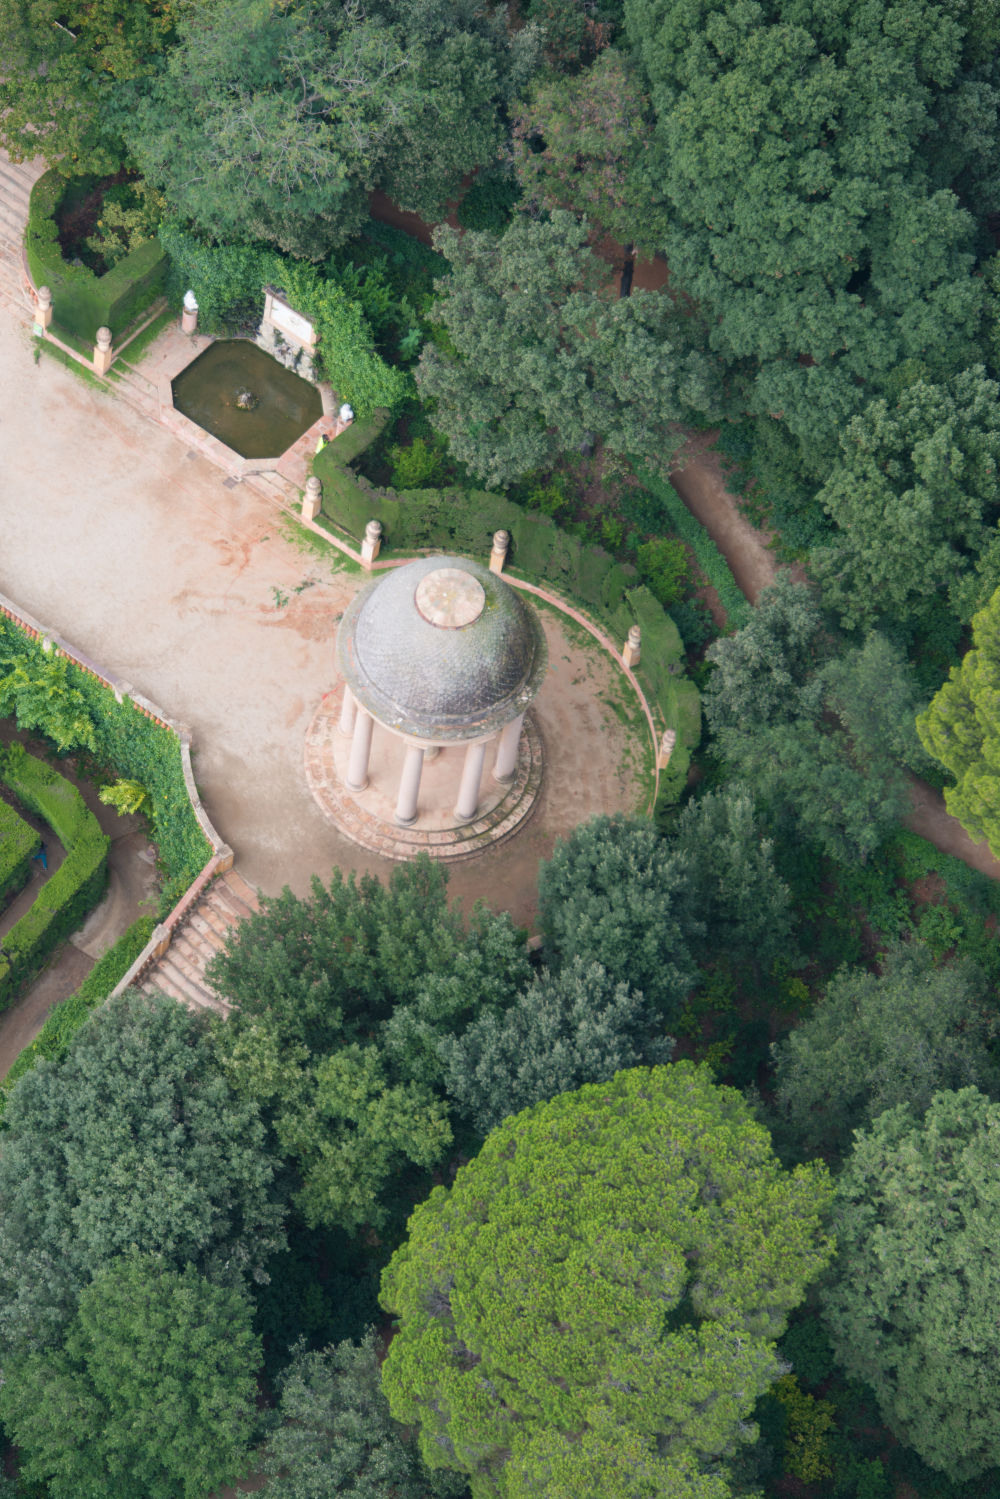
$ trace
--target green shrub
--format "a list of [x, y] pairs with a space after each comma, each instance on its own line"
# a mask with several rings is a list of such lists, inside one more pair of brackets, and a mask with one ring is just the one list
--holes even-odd
[[434, 446], [421, 437], [416, 437], [407, 447], [394, 446], [390, 451], [390, 459], [392, 466], [392, 483], [398, 489], [420, 489], [434, 486], [443, 474], [443, 456], [439, 448]]
[[20, 1053], [0, 1086], [0, 1118], [10, 1091], [16, 1082], [41, 1059], [58, 1060], [64, 1055], [74, 1035], [93, 1010], [108, 997], [142, 952], [152, 935], [155, 919], [145, 916], [138, 919], [97, 962], [77, 991], [51, 1011], [37, 1037]]
[[682, 542], [675, 538], [654, 538], [640, 545], [637, 550], [636, 559], [639, 574], [662, 606], [667, 607], [680, 598], [688, 581], [689, 568], [687, 552]]
[[[93, 724], [96, 755], [121, 777], [141, 782], [148, 790], [152, 804], [153, 835], [166, 878], [189, 884], [211, 856], [211, 848], [200, 827], [188, 796], [183, 773], [180, 742], [173, 731], [147, 718], [128, 697], [118, 702], [112, 689], [70, 661], [66, 661], [66, 682], [79, 696]], [[0, 618], [0, 658], [21, 658], [33, 672], [49, 656], [38, 643], [7, 619]]]
[[89, 344], [94, 342], [98, 327], [108, 326], [117, 339], [162, 290], [167, 267], [166, 253], [158, 238], [147, 240], [123, 258], [101, 278], [85, 266], [72, 266], [62, 259], [54, 217], [68, 180], [55, 170], [48, 171], [36, 183], [31, 194], [24, 250], [35, 286], [47, 285], [52, 292], [54, 323]]
[[513, 175], [495, 170], [487, 170], [479, 173], [461, 199], [456, 212], [459, 223], [467, 229], [502, 234], [509, 223], [515, 208], [522, 195], [520, 184]]
[[41, 839], [37, 832], [4, 802], [0, 800], [0, 904], [23, 887], [29, 878], [31, 861], [40, 848]]
[[110, 843], [78, 791], [54, 770], [15, 744], [0, 756], [0, 778], [28, 808], [48, 823], [67, 852], [62, 864], [43, 885], [31, 907], [6, 934], [0, 954], [0, 1008], [7, 1008], [57, 945], [77, 927], [103, 896], [107, 877], [107, 853]]

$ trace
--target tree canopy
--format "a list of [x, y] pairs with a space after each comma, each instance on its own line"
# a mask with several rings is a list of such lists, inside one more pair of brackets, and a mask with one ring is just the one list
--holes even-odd
[[251, 1330], [252, 1307], [238, 1289], [210, 1284], [190, 1265], [173, 1270], [159, 1257], [128, 1254], [109, 1262], [82, 1292], [62, 1350], [34, 1354], [7, 1364], [0, 1394], [0, 1415], [21, 1450], [22, 1475], [45, 1482], [52, 1499], [133, 1499], [138, 1492], [151, 1499], [202, 1499], [209, 1490], [244, 1475], [256, 1423], [256, 1370], [260, 1357], [260, 1343]]
[[519, 215], [502, 236], [438, 228], [434, 242], [451, 264], [434, 311], [449, 336], [425, 346], [416, 374], [420, 395], [435, 402], [435, 425], [447, 436], [452, 453], [491, 486], [506, 484], [598, 439], [614, 452], [636, 455], [661, 468], [680, 443], [672, 425], [694, 413], [712, 411], [718, 377], [709, 360], [691, 345], [693, 319], [684, 320], [669, 297], [644, 291], [622, 300], [608, 286], [608, 269], [587, 247], [587, 224], [559, 208], [542, 221]]
[[489, 1136], [478, 1157], [460, 1170], [451, 1189], [437, 1187], [411, 1218], [409, 1236], [383, 1275], [383, 1303], [400, 1321], [383, 1369], [383, 1382], [396, 1419], [420, 1426], [421, 1451], [429, 1467], [451, 1467], [468, 1474], [474, 1495], [525, 1496], [535, 1493], [650, 1496], [657, 1492], [715, 1496], [720, 1484], [697, 1476], [703, 1464], [751, 1433], [746, 1417], [777, 1371], [773, 1340], [830, 1253], [819, 1226], [829, 1187], [820, 1165], [784, 1173], [771, 1151], [769, 1138], [736, 1091], [715, 1086], [707, 1069], [683, 1063], [658, 1069], [631, 1069], [513, 1116]]
[[993, 1396], [998, 1360], [995, 1314], [1000, 1285], [992, 1247], [999, 1231], [995, 1163], [1000, 1145], [1000, 1107], [973, 1088], [937, 1093], [921, 1121], [904, 1105], [886, 1111], [861, 1135], [838, 1183], [833, 1222], [841, 1265], [833, 1286], [824, 1293], [825, 1315], [837, 1355], [847, 1371], [873, 1387], [885, 1424], [927, 1462], [956, 1481], [971, 1478], [1000, 1463], [1000, 1414]]
[[236, 1285], [261, 1274], [265, 1260], [284, 1243], [275, 1182], [277, 1161], [269, 1151], [256, 1102], [239, 1099], [219, 1071], [205, 1033], [205, 1021], [172, 1000], [128, 992], [99, 1008], [75, 1037], [62, 1064], [41, 1062], [15, 1086], [6, 1108], [4, 1145], [0, 1155], [0, 1345], [6, 1350], [45, 1349], [60, 1338], [83, 1289], [114, 1257], [133, 1250], [161, 1255], [166, 1265], [179, 1268], [190, 1262], [219, 1284]]
[[1000, 589], [972, 619], [973, 645], [959, 666], [955, 666], [925, 712], [917, 720], [917, 730], [925, 749], [955, 777], [955, 784], [944, 791], [946, 807], [975, 839], [987, 839], [994, 853], [1000, 852], [1000, 736], [997, 731], [995, 706], [1000, 685]]
[[935, 967], [927, 947], [914, 942], [892, 948], [884, 957], [879, 974], [857, 969], [838, 972], [816, 1007], [776, 1050], [776, 1101], [804, 1150], [846, 1151], [854, 1130], [868, 1128], [883, 1111], [906, 1103], [918, 1117], [927, 1109], [935, 1092], [973, 1085], [993, 1092], [1000, 1080], [987, 1048], [993, 1032], [982, 974], [968, 964], [953, 963]]

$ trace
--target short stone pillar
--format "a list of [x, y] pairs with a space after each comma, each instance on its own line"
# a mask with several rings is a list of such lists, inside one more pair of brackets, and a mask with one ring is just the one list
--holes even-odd
[[499, 783], [505, 784], [513, 780], [516, 771], [519, 745], [524, 718], [523, 713], [507, 724], [499, 735], [493, 771], [493, 779]]
[[199, 307], [193, 291], [190, 289], [184, 294], [181, 323], [181, 330], [184, 334], [193, 335], [197, 330]]
[[322, 487], [320, 479], [315, 476], [310, 476], [306, 481], [301, 508], [302, 518], [308, 521], [315, 521], [321, 509], [322, 495]]
[[369, 712], [359, 705], [355, 717], [346, 783], [349, 789], [355, 792], [359, 792], [365, 789], [368, 783], [368, 767], [372, 740], [374, 720]]
[[409, 745], [407, 751], [399, 786], [395, 814], [395, 822], [401, 826], [410, 826], [416, 821], [419, 790], [424, 758], [424, 750], [421, 746]]
[[101, 376], [105, 375], [110, 368], [113, 361], [112, 336], [111, 330], [106, 327], [102, 327], [97, 330], [93, 359], [93, 367], [96, 373]]
[[661, 770], [667, 768], [676, 743], [676, 731], [668, 728], [663, 735], [657, 753], [657, 769]]
[[361, 551], [361, 558], [362, 564], [366, 569], [371, 570], [373, 564], [379, 553], [381, 544], [382, 526], [378, 520], [372, 519], [367, 524]]
[[482, 774], [486, 752], [486, 741], [480, 741], [469, 745], [466, 752], [460, 788], [454, 814], [457, 821], [468, 822], [474, 818], [478, 809]]
[[627, 639], [623, 645], [622, 658], [624, 665], [629, 668], [633, 668], [639, 665], [641, 657], [641, 631], [639, 625], [632, 625], [629, 630]]
[[43, 286], [38, 288], [36, 295], [35, 321], [43, 329], [48, 329], [51, 324], [53, 315], [52, 294], [49, 286]]
[[504, 568], [510, 542], [510, 534], [504, 529], [500, 529], [494, 533], [489, 563], [490, 571], [496, 574], [501, 574]]

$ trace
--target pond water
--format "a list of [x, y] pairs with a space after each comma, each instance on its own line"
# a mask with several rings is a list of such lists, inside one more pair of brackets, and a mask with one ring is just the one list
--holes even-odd
[[216, 341], [172, 381], [173, 402], [176, 409], [245, 458], [277, 457], [286, 451], [323, 413], [319, 389], [288, 369], [250, 341], [237, 339]]

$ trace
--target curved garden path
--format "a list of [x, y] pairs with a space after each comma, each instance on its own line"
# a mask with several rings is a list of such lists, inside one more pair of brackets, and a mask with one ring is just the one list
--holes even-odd
[[[728, 564], [738, 585], [750, 602], [756, 604], [761, 590], [773, 582], [780, 566], [771, 547], [771, 535], [753, 526], [739, 510], [735, 497], [725, 488], [724, 463], [711, 447], [715, 432], [692, 434], [683, 450], [684, 466], [672, 475], [672, 483], [689, 510], [705, 527]], [[939, 849], [993, 879], [1000, 879], [1000, 863], [985, 842], [976, 843], [956, 819], [947, 812], [942, 795], [926, 782], [910, 776], [912, 808], [903, 823]], [[791, 571], [798, 580], [805, 580], [805, 572], [797, 566]]]

